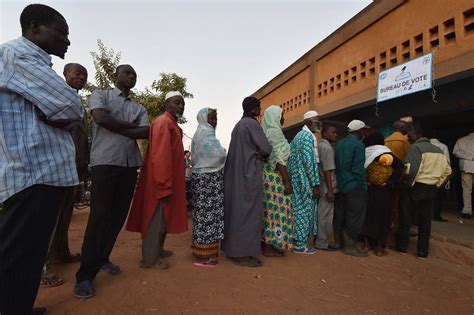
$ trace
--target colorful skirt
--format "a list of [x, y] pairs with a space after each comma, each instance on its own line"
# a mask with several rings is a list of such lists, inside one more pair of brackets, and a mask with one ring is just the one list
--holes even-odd
[[264, 163], [264, 191], [263, 206], [264, 210], [263, 223], [264, 230], [263, 233], [263, 241], [267, 244], [272, 246], [280, 250], [291, 250], [293, 246], [294, 234], [294, 225], [292, 213], [291, 199], [291, 195], [284, 195], [284, 189], [285, 189], [281, 175], [268, 164]]
[[224, 186], [223, 171], [219, 171], [213, 173], [193, 174], [191, 178], [191, 188], [193, 196], [193, 211], [192, 252], [196, 257], [204, 258], [212, 256], [217, 254], [219, 249], [219, 242], [224, 236], [223, 232], [224, 228]]

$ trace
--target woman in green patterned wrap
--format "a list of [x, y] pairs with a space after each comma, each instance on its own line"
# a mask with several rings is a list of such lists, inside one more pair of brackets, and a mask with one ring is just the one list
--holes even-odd
[[272, 146], [273, 150], [267, 161], [263, 164], [264, 178], [264, 215], [263, 219], [264, 223], [263, 242], [265, 243], [263, 253], [266, 257], [282, 256], [285, 251], [291, 250], [293, 245], [294, 231], [291, 202], [292, 187], [289, 178], [286, 166], [290, 153], [290, 147], [283, 133], [282, 128], [284, 121], [282, 109], [275, 104], [266, 109], [262, 123], [262, 127], [269, 142]]

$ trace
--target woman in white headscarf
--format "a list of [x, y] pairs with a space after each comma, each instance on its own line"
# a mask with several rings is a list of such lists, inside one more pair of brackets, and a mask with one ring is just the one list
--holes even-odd
[[224, 226], [224, 189], [223, 170], [226, 158], [226, 152], [215, 135], [215, 130], [217, 123], [217, 113], [216, 109], [204, 108], [198, 112], [197, 119], [199, 124], [192, 140], [191, 150], [193, 155], [192, 166], [191, 188], [193, 197], [193, 218], [192, 251], [196, 259], [193, 265], [201, 267], [214, 267], [218, 265], [217, 256], [219, 248], [219, 242], [224, 236], [223, 232]]
[[364, 166], [366, 169], [366, 178], [368, 186], [368, 200], [365, 218], [361, 233], [365, 243], [365, 249], [368, 251], [372, 246], [377, 256], [383, 256], [387, 255], [386, 247], [387, 239], [390, 229], [390, 213], [392, 206], [391, 202], [392, 198], [393, 187], [401, 178], [404, 167], [403, 162], [398, 159], [384, 143], [384, 136], [379, 132], [375, 132], [368, 135], [363, 141], [365, 146], [365, 153], [366, 157]]
[[282, 256], [284, 252], [292, 249], [294, 234], [294, 226], [292, 212], [291, 200], [292, 188], [286, 166], [290, 155], [290, 146], [283, 133], [282, 128], [284, 121], [283, 111], [279, 106], [273, 105], [266, 109], [264, 115], [262, 123], [262, 127], [269, 142], [273, 148], [272, 152], [264, 166], [264, 221], [263, 242], [268, 245], [264, 249], [263, 254], [266, 256]]

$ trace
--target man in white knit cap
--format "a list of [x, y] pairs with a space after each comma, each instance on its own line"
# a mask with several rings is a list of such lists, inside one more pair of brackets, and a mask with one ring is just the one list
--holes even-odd
[[182, 142], [182, 131], [178, 124], [178, 120], [182, 117], [185, 107], [185, 102], [181, 92], [173, 91], [166, 94], [165, 101], [166, 112], [154, 120], [150, 128], [150, 133], [144, 168], [142, 169], [132, 204], [126, 228], [129, 231], [142, 233], [142, 258], [139, 264], [140, 268], [150, 268], [167, 269], [169, 264], [166, 258], [172, 255], [172, 251], [165, 251], [164, 246], [167, 233], [175, 234], [187, 231], [187, 216], [184, 169], [184, 150]]
[[319, 161], [317, 147], [317, 141], [314, 133], [321, 130], [321, 124], [316, 111], [309, 111], [304, 114], [304, 125], [302, 129], [296, 136], [290, 145], [291, 152], [288, 163], [288, 169], [290, 176], [293, 189], [292, 201], [294, 214], [295, 230], [295, 236], [293, 249], [294, 253], [310, 255], [315, 253], [314, 247], [308, 247], [308, 235], [317, 235], [318, 223], [317, 202], [320, 196], [320, 184], [318, 164]]
[[338, 142], [336, 146], [336, 169], [337, 185], [339, 193], [338, 203], [335, 209], [335, 231], [337, 235], [337, 239], [343, 239], [343, 251], [345, 254], [359, 257], [365, 257], [369, 254], [357, 246], [357, 241], [363, 225], [365, 217], [367, 202], [367, 188], [365, 168], [365, 147], [361, 140], [364, 135], [366, 126], [364, 122], [359, 120], [352, 120], [347, 127], [349, 134], [343, 139]]

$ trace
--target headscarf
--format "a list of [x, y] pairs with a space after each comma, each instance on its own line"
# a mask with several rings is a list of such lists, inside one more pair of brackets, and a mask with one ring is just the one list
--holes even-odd
[[202, 108], [197, 115], [198, 127], [192, 139], [191, 150], [193, 155], [191, 163], [193, 172], [198, 174], [215, 172], [221, 170], [224, 166], [226, 158], [226, 151], [220, 143], [215, 134], [215, 130], [208, 122], [208, 114], [211, 109], [209, 108]]
[[273, 149], [268, 159], [269, 164], [271, 165], [272, 169], [275, 169], [277, 163], [286, 166], [290, 153], [290, 146], [283, 133], [281, 123], [282, 109], [278, 106], [272, 105], [266, 109], [263, 118], [262, 127], [267, 138]]
[[366, 147], [365, 152], [366, 159], [365, 160], [364, 167], [367, 168], [375, 159], [383, 154], [387, 153], [391, 153], [391, 150], [387, 147], [383, 145], [373, 145]]
[[254, 109], [260, 106], [260, 102], [257, 98], [250, 96], [248, 97], [247, 97], [243, 100], [242, 104], [244, 112], [243, 117], [247, 117], [254, 118], [255, 116], [255, 114], [251, 112]]

